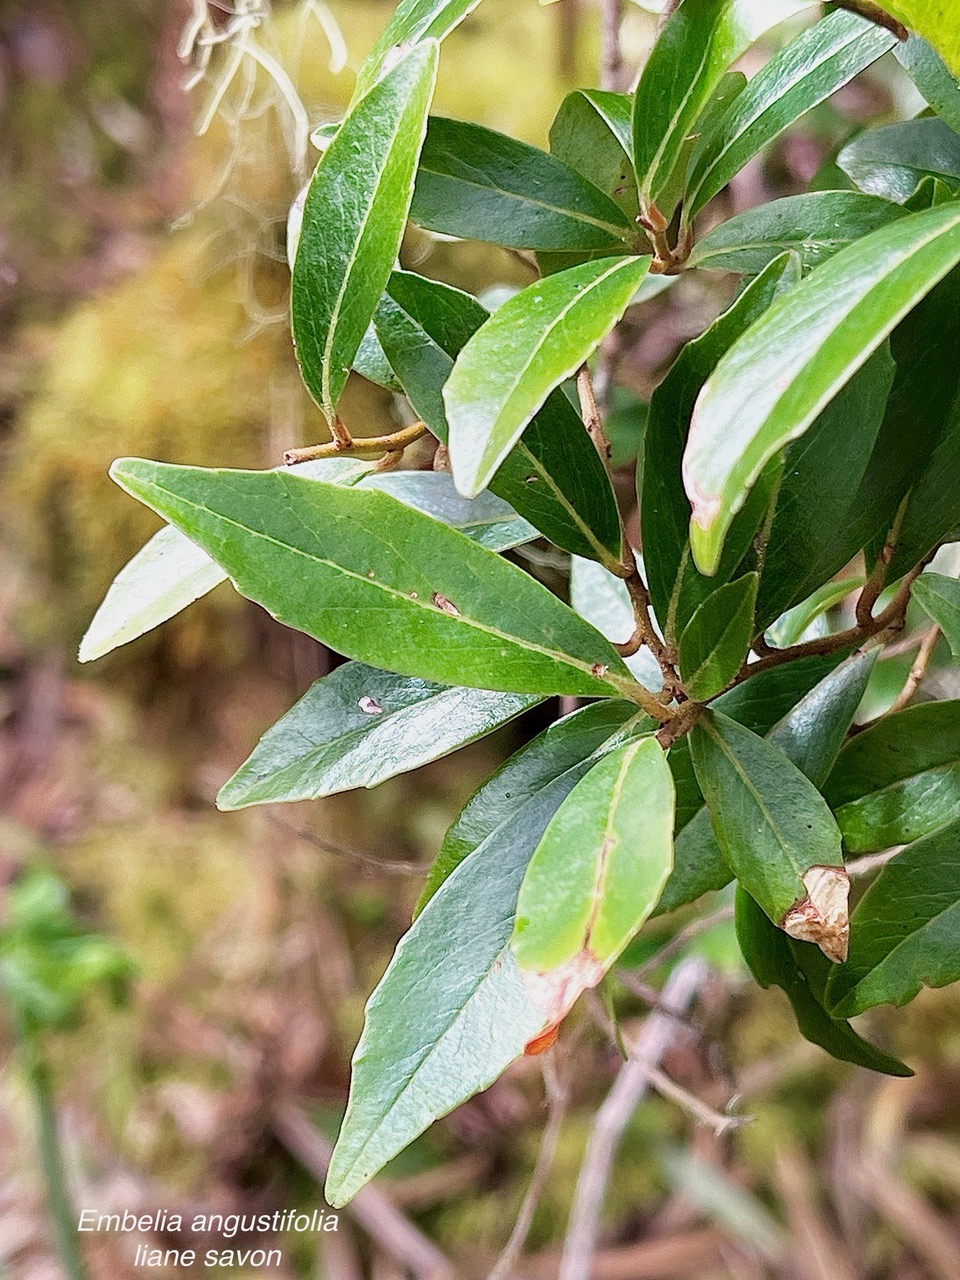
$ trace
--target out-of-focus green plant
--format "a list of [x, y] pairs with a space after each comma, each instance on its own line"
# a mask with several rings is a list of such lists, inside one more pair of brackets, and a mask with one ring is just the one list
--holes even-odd
[[22, 1065], [34, 1105], [43, 1177], [60, 1256], [70, 1280], [84, 1280], [86, 1273], [76, 1242], [76, 1226], [65, 1179], [46, 1043], [52, 1033], [78, 1024], [85, 1000], [93, 991], [104, 989], [115, 999], [120, 997], [132, 966], [120, 949], [106, 937], [85, 931], [70, 910], [68, 889], [56, 875], [45, 869], [30, 869], [8, 889], [0, 931], [0, 992], [12, 1023]]

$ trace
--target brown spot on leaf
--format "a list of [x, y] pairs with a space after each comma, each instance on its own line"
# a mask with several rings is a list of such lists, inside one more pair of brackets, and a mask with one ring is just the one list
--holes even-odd
[[438, 592], [435, 592], [432, 597], [434, 605], [439, 609], [452, 616], [459, 617], [460, 613], [459, 609], [448, 599]]
[[784, 917], [781, 927], [787, 935], [798, 940], [814, 943], [833, 963], [843, 963], [847, 958], [849, 943], [849, 878], [844, 868], [817, 866], [809, 869], [802, 878], [808, 895], [796, 904]]
[[607, 673], [610, 668], [606, 665], [599, 663], [594, 663], [591, 669], [592, 675], [598, 678], [603, 678]]
[[548, 1025], [559, 1026], [583, 991], [595, 987], [603, 977], [607, 968], [589, 949], [584, 949], [575, 957], [554, 969], [544, 972], [529, 970], [522, 971], [527, 996], [534, 1007], [543, 1012], [549, 1020]]
[[555, 1044], [558, 1039], [560, 1024], [556, 1022], [526, 1044], [524, 1051], [525, 1056], [537, 1056], [545, 1052]]

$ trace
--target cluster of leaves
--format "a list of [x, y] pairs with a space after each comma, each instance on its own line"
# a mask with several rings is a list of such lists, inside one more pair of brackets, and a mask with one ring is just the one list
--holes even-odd
[[[157, 625], [225, 578], [271, 613], [349, 658], [276, 724], [218, 796], [222, 808], [314, 798], [383, 781], [471, 741], [558, 694], [591, 701], [541, 733], [480, 787], [447, 833], [409, 930], [369, 1004], [327, 1196], [340, 1205], [436, 1118], [490, 1083], [527, 1046], [544, 1044], [584, 989], [598, 984], [645, 922], [737, 880], [737, 936], [758, 982], [785, 988], [804, 1034], [837, 1057], [897, 1075], [908, 1069], [858, 1036], [847, 1018], [960, 978], [954, 931], [960, 908], [960, 702], [920, 703], [850, 734], [879, 649], [901, 632], [912, 593], [957, 646], [960, 588], [950, 577], [921, 573], [960, 522], [960, 365], [960, 86], [932, 46], [840, 9], [804, 27], [749, 82], [730, 66], [771, 27], [811, 11], [809, 0], [684, 0], [666, 24], [632, 95], [580, 89], [561, 103], [546, 152], [472, 124], [428, 116], [441, 42], [479, 0], [404, 0], [361, 72], [353, 106], [324, 149], [304, 201], [293, 266], [292, 323], [302, 373], [334, 436], [302, 466], [263, 472], [209, 470], [130, 459], [114, 464], [114, 479], [169, 523], [115, 580], [80, 653], [91, 659]], [[739, 273], [744, 285], [731, 308], [683, 350], [653, 398], [638, 468], [643, 563], [625, 537], [591, 393], [588, 361], [624, 316], [672, 276], [705, 269]], [[747, 163], [794, 121], [893, 49], [933, 108], [914, 121], [859, 134], [837, 160], [850, 185], [782, 199], [727, 220], [698, 239], [696, 217]], [[537, 279], [490, 315], [472, 296], [395, 267], [407, 220], [443, 235], [477, 239], [536, 255]], [[351, 368], [402, 393], [418, 424], [377, 442], [351, 440], [336, 411]], [[570, 606], [501, 553], [541, 536], [572, 556]], [[390, 472], [365, 461], [428, 431], [445, 450], [451, 472]], [[902, 846], [850, 913], [844, 857]], [[859, 590], [856, 625], [831, 631], [826, 611]]]

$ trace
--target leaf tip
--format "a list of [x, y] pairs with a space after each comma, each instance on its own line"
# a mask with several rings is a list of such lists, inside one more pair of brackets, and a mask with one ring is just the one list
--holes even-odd
[[842, 867], [816, 866], [809, 869], [802, 878], [808, 895], [793, 907], [784, 918], [781, 927], [787, 935], [799, 941], [814, 943], [833, 962], [838, 964], [846, 962], [849, 946], [849, 876]]

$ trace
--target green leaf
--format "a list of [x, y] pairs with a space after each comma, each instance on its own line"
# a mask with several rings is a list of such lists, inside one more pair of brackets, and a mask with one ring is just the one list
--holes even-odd
[[825, 1009], [825, 993], [832, 966], [815, 946], [792, 939], [775, 927], [749, 894], [738, 888], [736, 899], [736, 930], [743, 956], [755, 979], [765, 990], [777, 985], [785, 992], [793, 1008], [801, 1034], [809, 1041], [824, 1049], [834, 1058], [889, 1075], [903, 1077], [914, 1074], [909, 1068], [861, 1038], [847, 1022], [834, 1019]]
[[[636, 626], [633, 608], [627, 588], [622, 578], [615, 576], [593, 561], [574, 557], [571, 564], [570, 583], [570, 604], [577, 612], [614, 644], [624, 643], [633, 637]], [[661, 668], [649, 648], [644, 646], [635, 654], [623, 660], [637, 680], [649, 689], [660, 690], [663, 680]]]
[[327, 1178], [324, 1198], [335, 1207], [344, 1205], [373, 1175], [437, 1119], [480, 1090], [487, 1088], [545, 1027], [545, 1017], [530, 1001], [509, 943], [513, 928], [518, 890], [529, 859], [555, 809], [577, 779], [572, 771], [517, 810], [509, 835], [497, 831], [464, 862], [437, 891], [398, 946], [391, 963], [367, 1004], [364, 1029], [355, 1052], [349, 1102]]
[[354, 658], [441, 683], [522, 693], [606, 694], [635, 687], [614, 648], [531, 577], [465, 537], [380, 492], [341, 488], [286, 472], [213, 471], [127, 459], [114, 464], [111, 474], [127, 491], [156, 510], [211, 554], [230, 576], [238, 590], [286, 623]]
[[925, 572], [916, 581], [913, 587], [912, 596], [932, 620], [939, 625], [949, 645], [954, 659], [960, 658], [960, 581], [937, 573]]
[[679, 648], [680, 668], [689, 697], [699, 701], [705, 701], [717, 695], [732, 681], [746, 658], [754, 633], [754, 616], [759, 578], [756, 573], [750, 573], [717, 589], [699, 606], [681, 635]]
[[871, 853], [917, 840], [960, 818], [960, 701], [946, 701], [917, 705], [882, 719], [852, 739], [843, 749], [823, 792], [834, 811], [849, 853]]
[[[619, 562], [621, 543], [620, 520], [609, 476], [576, 411], [559, 390], [551, 395], [491, 481], [491, 489], [559, 546], [575, 554], [610, 563]], [[441, 393], [458, 353], [489, 315], [474, 298], [448, 286], [410, 273], [396, 272], [375, 317], [379, 333], [415, 412], [443, 443], [448, 439], [448, 427]]]
[[604, 250], [608, 253], [621, 252], [638, 238], [636, 225], [611, 198], [562, 160], [527, 144], [475, 124], [432, 116], [421, 155], [410, 217], [418, 225], [434, 232], [521, 249], [552, 250]]
[[429, 40], [409, 50], [367, 96], [358, 101], [318, 163], [308, 191], [293, 272], [291, 313], [293, 333], [302, 375], [311, 394], [329, 420], [334, 418], [337, 403], [399, 251], [413, 192], [414, 176], [436, 78], [438, 51], [437, 42]]
[[920, 92], [941, 119], [954, 130], [960, 132], [960, 82], [955, 74], [951, 72], [935, 49], [926, 40], [912, 35], [906, 43], [898, 43], [895, 49], [895, 55], [911, 77]]
[[424, 41], [441, 41], [467, 16], [477, 7], [479, 0], [401, 0], [392, 18], [381, 34], [358, 74], [354, 97], [355, 101], [369, 91], [381, 76], [396, 65], [397, 55]]
[[666, 756], [655, 738], [649, 737], [614, 750], [593, 766], [557, 810], [532, 856], [520, 890], [512, 947], [533, 1002], [543, 1009], [552, 1024], [561, 1020], [584, 989], [596, 986], [654, 909], [673, 864], [674, 788]]
[[812, 625], [818, 621], [828, 610], [843, 602], [850, 594], [863, 586], [865, 581], [863, 574], [858, 576], [829, 582], [781, 616], [765, 633], [766, 641], [775, 648], [786, 649], [798, 643]]
[[503, 304], [464, 347], [443, 390], [450, 431], [449, 444], [452, 469], [457, 488], [468, 497], [484, 489], [552, 390], [576, 373], [625, 312], [648, 269], [649, 258], [614, 258], [588, 263], [538, 281]]
[[639, 211], [638, 197], [631, 156], [633, 99], [628, 95], [596, 90], [578, 90], [566, 96], [551, 127], [549, 137], [551, 153], [580, 173], [615, 202], [630, 220], [634, 221]]
[[460, 863], [496, 832], [506, 839], [516, 813], [520, 812], [542, 792], [571, 771], [576, 771], [576, 778], [583, 777], [589, 762], [611, 739], [619, 738], [621, 731], [649, 732], [653, 725], [646, 717], [638, 716], [633, 704], [609, 700], [587, 706], [555, 722], [502, 765], [473, 795], [447, 833], [440, 851], [431, 869], [417, 908], [418, 913]]
[[[207, 554], [175, 528], [168, 526], [154, 535], [117, 575], [80, 644], [79, 662], [92, 661], [141, 636], [173, 617], [226, 579], [227, 575]], [[372, 463], [346, 458], [334, 458], [302, 465], [301, 474], [335, 483], [353, 484], [370, 471]]]
[[697, 779], [709, 807], [717, 841], [734, 875], [779, 928], [798, 938], [816, 942], [831, 959], [842, 959], [846, 953], [848, 883], [842, 862], [840, 832], [822, 796], [798, 768], [775, 746], [718, 712], [709, 710], [693, 728], [690, 747]]
[[960, 75], [960, 12], [952, 0], [884, 0], [883, 7], [921, 36], [925, 37], [942, 56], [955, 75]]
[[840, 167], [863, 192], [902, 204], [913, 196], [925, 178], [935, 178], [945, 182], [955, 194], [960, 188], [960, 136], [938, 118], [923, 118], [863, 132], [840, 151], [837, 162]]
[[[799, 279], [795, 260], [786, 254], [772, 264], [706, 332], [686, 345], [652, 398], [645, 440], [640, 499], [642, 544], [648, 550], [648, 585], [654, 609], [669, 643], [674, 643], [698, 607], [716, 587], [718, 582], [702, 577], [692, 563], [689, 542], [689, 505], [682, 485], [681, 464], [691, 416], [701, 388], [722, 357], [783, 291], [794, 287]], [[750, 544], [763, 513], [747, 509], [740, 522], [739, 536], [731, 538], [731, 548], [724, 560], [724, 572], [731, 577]]]
[[167, 526], [154, 535], [117, 575], [80, 643], [79, 662], [92, 661], [137, 638], [174, 616], [226, 579], [226, 574], [201, 550], [175, 529]]
[[691, 162], [684, 213], [687, 223], [741, 171], [749, 160], [803, 114], [826, 99], [898, 43], [894, 35], [856, 15], [838, 10], [807, 30], [774, 56], [749, 83], [711, 131], [705, 133]]
[[368, 381], [391, 391], [401, 391], [402, 389], [390, 366], [371, 322], [364, 335], [353, 362], [353, 370]]
[[481, 737], [537, 704], [539, 697], [449, 687], [401, 677], [351, 661], [315, 683], [285, 716], [268, 730], [250, 757], [221, 789], [217, 799], [218, 808], [229, 810], [258, 804], [316, 799], [361, 787], [368, 788], [441, 757]]
[[717, 269], [756, 275], [787, 250], [799, 255], [805, 273], [819, 266], [847, 245], [903, 217], [905, 210], [882, 199], [850, 191], [819, 191], [784, 198], [767, 203], [731, 218], [709, 232], [695, 245], [688, 261], [690, 267]]
[[960, 523], [960, 487], [944, 483], [944, 477], [956, 474], [960, 464], [960, 366], [954, 357], [960, 340], [960, 271], [953, 271], [894, 333], [893, 348], [899, 371], [891, 396], [886, 429], [902, 442], [898, 457], [902, 473], [901, 495], [910, 492], [898, 523], [895, 552], [888, 571], [890, 582], [907, 572]]
[[483, 547], [496, 552], [502, 552], [536, 539], [539, 533], [530, 523], [520, 518], [507, 502], [487, 491], [474, 499], [465, 499], [456, 491], [448, 474], [440, 472], [377, 472], [367, 477], [363, 484], [363, 489], [376, 489], [460, 532]]
[[831, 978], [826, 993], [835, 1016], [851, 1017], [879, 1004], [905, 1005], [925, 986], [938, 987], [960, 980], [960, 950], [957, 946], [960, 912], [960, 825], [955, 823], [910, 845], [887, 864], [858, 904], [851, 920], [850, 954], [847, 962]]
[[684, 482], [692, 503], [691, 544], [697, 566], [706, 574], [716, 571], [728, 527], [766, 465], [786, 444], [800, 436], [903, 318], [960, 260], [960, 206], [949, 205], [909, 215], [844, 249], [774, 305], [725, 356], [698, 399], [684, 460]]
[[902, 456], [912, 448], [901, 429], [885, 420], [897, 368], [885, 343], [827, 406], [804, 435], [786, 448], [775, 505], [767, 529], [757, 610], [758, 625], [765, 627], [794, 605], [817, 608], [819, 601], [810, 595], [844, 569], [864, 546], [891, 527], [910, 481], [911, 462]]
[[[777, 746], [804, 771], [817, 770], [811, 776], [816, 786], [822, 781], [818, 773], [833, 764], [863, 692], [871, 663], [859, 672], [849, 667], [835, 680], [836, 658], [814, 657], [758, 673], [721, 696], [713, 706], [757, 734], [777, 733]], [[695, 775], [687, 737], [672, 746], [669, 759], [677, 793], [675, 857], [675, 868], [663, 893], [656, 914], [674, 910], [728, 884], [733, 875], [718, 843]]]
[[[634, 155], [642, 202], [648, 209], [658, 202], [701, 115], [730, 66], [768, 29], [812, 6], [809, 0], [686, 0], [665, 25], [642, 74], [636, 93], [634, 115]], [[671, 209], [662, 210], [668, 221]]]

